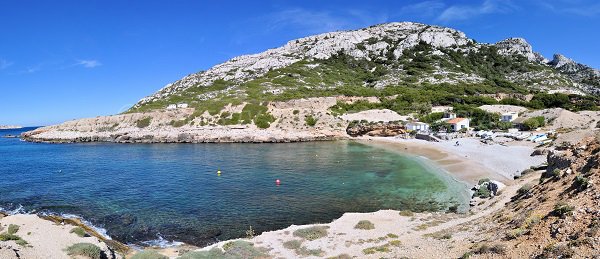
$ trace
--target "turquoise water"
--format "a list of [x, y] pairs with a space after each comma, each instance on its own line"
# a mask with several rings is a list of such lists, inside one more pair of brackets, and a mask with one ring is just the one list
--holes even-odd
[[[384, 209], [423, 211], [445, 210], [452, 205], [466, 206], [467, 198], [466, 187], [421, 159], [358, 143], [345, 141], [278, 144], [122, 144], [100, 143], [70, 144], [44, 144], [23, 142], [17, 139], [0, 138], [0, 206], [5, 210], [13, 210], [22, 207], [25, 212], [75, 214], [106, 230], [111, 237], [126, 243], [135, 243], [162, 238], [204, 246], [219, 240], [242, 237], [250, 225], [258, 232], [283, 228], [293, 224], [305, 224], [330, 221], [341, 216], [345, 212], [368, 212]], [[0, 130], [0, 136], [21, 132], [12, 130]], [[280, 187], [275, 184], [276, 178], [281, 180]], [[223, 174], [217, 175], [219, 168]]]

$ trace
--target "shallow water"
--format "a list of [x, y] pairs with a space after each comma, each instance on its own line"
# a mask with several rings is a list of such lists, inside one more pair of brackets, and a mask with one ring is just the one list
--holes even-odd
[[[344, 141], [278, 144], [121, 144], [101, 143], [69, 144], [44, 144], [23, 142], [17, 139], [0, 138], [0, 207], [7, 211], [22, 205], [26, 212], [68, 213], [80, 216], [97, 226], [105, 228], [110, 236], [122, 242], [134, 243], [161, 238], [199, 245], [204, 245], [220, 240], [241, 237], [251, 225], [257, 233], [286, 227], [292, 224], [305, 224], [330, 221], [341, 216], [345, 212], [368, 212], [383, 209], [407, 209], [415, 211], [445, 210], [453, 204], [465, 207], [468, 199], [465, 185], [456, 181], [423, 159], [353, 142]], [[17, 134], [22, 130], [0, 130], [0, 135]], [[275, 184], [276, 178], [281, 180], [280, 187]], [[217, 175], [219, 168], [223, 174]]]

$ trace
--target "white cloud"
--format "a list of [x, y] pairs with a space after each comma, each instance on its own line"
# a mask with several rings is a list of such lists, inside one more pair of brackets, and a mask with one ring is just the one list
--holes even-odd
[[414, 15], [427, 16], [432, 16], [439, 13], [446, 6], [443, 2], [439, 1], [425, 1], [418, 3], [414, 4], [405, 6], [400, 9], [399, 13], [404, 14]]
[[86, 68], [94, 68], [102, 65], [99, 61], [95, 60], [78, 60], [76, 64], [77, 65], [82, 66]]
[[339, 12], [333, 13], [326, 11], [316, 11], [299, 8], [293, 8], [273, 13], [265, 17], [268, 24], [268, 31], [293, 28], [310, 34], [350, 29], [386, 22], [388, 18], [387, 14], [379, 12], [380, 13], [367, 12], [363, 10], [344, 10]]
[[7, 68], [13, 65], [13, 63], [9, 61], [4, 59], [0, 59], [0, 70], [2, 70]]
[[481, 4], [477, 5], [454, 5], [447, 8], [438, 16], [437, 20], [442, 22], [446, 22], [456, 20], [466, 20], [478, 16], [487, 14], [508, 12], [517, 8], [509, 1], [485, 0]]

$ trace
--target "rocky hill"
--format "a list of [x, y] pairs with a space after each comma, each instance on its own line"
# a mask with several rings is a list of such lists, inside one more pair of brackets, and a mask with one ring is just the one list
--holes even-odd
[[[241, 141], [291, 141], [345, 137], [345, 129], [349, 122], [341, 116], [345, 113], [373, 109], [388, 109], [403, 115], [414, 113], [427, 113], [432, 105], [452, 105], [456, 104], [479, 105], [500, 103], [522, 105], [537, 108], [558, 107], [554, 101], [538, 93], [567, 93], [559, 98], [576, 103], [569, 107], [577, 110], [597, 109], [600, 82], [598, 71], [557, 54], [551, 62], [538, 53], [524, 39], [512, 38], [493, 44], [479, 43], [454, 29], [408, 22], [377, 25], [357, 30], [326, 33], [290, 41], [281, 47], [252, 55], [239, 56], [208, 70], [189, 75], [142, 99], [124, 114], [70, 122], [25, 134], [31, 140], [106, 141], [120, 141], [125, 134], [126, 142], [174, 142]], [[307, 106], [296, 109], [291, 106], [298, 100], [303, 100]], [[284, 138], [291, 132], [310, 137]], [[275, 137], [252, 138], [259, 135], [274, 135]]]

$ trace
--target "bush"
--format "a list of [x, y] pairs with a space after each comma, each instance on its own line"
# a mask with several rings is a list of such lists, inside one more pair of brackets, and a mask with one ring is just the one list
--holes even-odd
[[18, 240], [22, 239], [19, 236], [12, 234], [5, 233], [1, 233], [0, 236], [0, 241]]
[[521, 196], [528, 194], [531, 191], [532, 187], [532, 185], [528, 184], [526, 184], [524, 185], [518, 189], [517, 193], [520, 197]]
[[264, 129], [269, 128], [271, 123], [275, 121], [275, 117], [274, 117], [270, 114], [266, 113], [268, 114], [261, 114], [256, 116], [254, 120], [255, 125], [259, 128]]
[[73, 233], [79, 236], [79, 237], [83, 237], [88, 236], [86, 231], [82, 228], [80, 227], [76, 227], [74, 228], [69, 232], [72, 233]]
[[398, 213], [402, 216], [410, 217], [414, 216], [414, 213], [412, 211], [408, 210], [403, 210]]
[[10, 234], [14, 234], [18, 232], [19, 228], [19, 226], [14, 224], [10, 224], [7, 230], [7, 233]]
[[574, 206], [572, 206], [563, 201], [559, 202], [554, 206], [554, 208], [553, 213], [558, 216], [563, 217], [570, 215], [571, 215], [573, 210], [574, 210]]
[[483, 178], [485, 179], [481, 179], [478, 181], [478, 185], [481, 185], [485, 183], [490, 182], [490, 179], [488, 178]]
[[533, 130], [537, 128], [542, 127], [545, 125], [545, 119], [543, 116], [540, 116], [536, 117], [530, 118], [522, 122], [525, 130]]
[[318, 120], [311, 115], [309, 115], [305, 117], [305, 121], [306, 125], [313, 127], [315, 126]]
[[581, 175], [579, 175], [575, 178], [574, 185], [579, 191], [585, 190], [588, 187], [589, 183], [589, 179]]
[[225, 249], [224, 258], [263, 258], [267, 256], [265, 249], [261, 248], [256, 248], [253, 243], [245, 241], [238, 240], [238, 241], [229, 242], [223, 245], [224, 251]]
[[152, 118], [150, 117], [146, 117], [146, 118], [138, 120], [136, 123], [136, 126], [139, 128], [144, 128], [149, 126], [151, 122]]
[[498, 244], [497, 244], [490, 246], [486, 244], [483, 244], [473, 251], [473, 253], [478, 254], [485, 254], [489, 253], [494, 254], [505, 254], [506, 250], [506, 248], [504, 245]]
[[298, 110], [293, 110], [293, 114], [296, 115], [297, 115], [301, 112]]
[[489, 198], [491, 197], [491, 193], [487, 186], [481, 186], [473, 195], [474, 197], [485, 198]]
[[327, 236], [328, 233], [327, 230], [328, 227], [322, 226], [314, 226], [312, 227], [305, 228], [303, 229], [299, 229], [293, 232], [293, 235], [299, 237], [303, 238], [310, 241], [318, 239]]
[[368, 220], [361, 220], [356, 224], [354, 228], [357, 229], [367, 230], [371, 230], [375, 228], [374, 224]]
[[291, 240], [283, 243], [283, 247], [287, 249], [293, 250], [300, 249], [300, 248], [302, 244], [302, 240]]
[[26, 246], [30, 244], [26, 241], [22, 239], [17, 240], [15, 242], [16, 244], [22, 246]]
[[[67, 254], [73, 257], [78, 256], [83, 256], [92, 259], [98, 259], [102, 258], [102, 250], [97, 246], [93, 244], [89, 243], [78, 243], [71, 246], [66, 249]], [[137, 259], [140, 259], [145, 257], [141, 257]], [[136, 258], [135, 255], [132, 259]]]
[[184, 254], [177, 258], [178, 259], [204, 259], [223, 258], [224, 254], [222, 250], [218, 248], [212, 248], [211, 250], [207, 251], [194, 251], [188, 252]]

